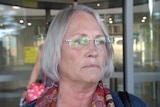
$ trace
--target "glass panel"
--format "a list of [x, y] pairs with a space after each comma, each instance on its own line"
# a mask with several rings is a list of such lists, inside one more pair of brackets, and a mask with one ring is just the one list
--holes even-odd
[[[35, 9], [30, 9], [18, 7], [14, 7], [0, 4], [0, 92], [2, 92], [0, 96], [7, 97], [8, 94], [4, 93], [5, 92], [12, 92], [10, 91], [16, 92], [25, 87], [29, 77], [29, 75], [31, 71], [36, 58], [38, 46], [44, 42], [45, 35], [46, 31], [45, 16], [45, 10]], [[17, 96], [21, 97], [21, 93], [16, 93], [14, 94], [17, 98]]]
[[[123, 77], [122, 79], [123, 71], [123, 38], [122, 33], [123, 35], [122, 21], [123, 23], [122, 14], [122, 7], [118, 7], [118, 8], [111, 9], [107, 9], [104, 11], [96, 10], [99, 12], [102, 19], [106, 25], [106, 26], [108, 29], [109, 34], [112, 41], [114, 51], [114, 55], [113, 57], [114, 61], [115, 71], [112, 76], [110, 80], [110, 81], [109, 83], [107, 79], [106, 82], [106, 84], [113, 90], [117, 91], [119, 90], [123, 90]], [[122, 1], [121, 2], [122, 4]]]
[[[156, 107], [160, 106], [160, 85], [160, 58], [160, 47], [159, 49], [160, 43], [160, 7], [160, 0], [146, 0], [148, 1], [143, 3], [140, 5], [134, 5], [134, 39], [133, 43], [134, 53], [134, 60], [135, 80], [135, 94], [142, 98], [152, 107]], [[137, 0], [133, 0], [135, 1]]]

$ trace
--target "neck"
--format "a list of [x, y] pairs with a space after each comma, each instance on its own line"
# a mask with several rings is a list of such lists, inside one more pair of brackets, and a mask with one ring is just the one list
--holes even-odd
[[81, 84], [77, 83], [75, 84], [68, 82], [70, 83], [65, 82], [61, 82], [59, 83], [58, 96], [57, 107], [91, 107], [92, 99], [97, 86], [97, 83], [93, 83], [89, 85]]

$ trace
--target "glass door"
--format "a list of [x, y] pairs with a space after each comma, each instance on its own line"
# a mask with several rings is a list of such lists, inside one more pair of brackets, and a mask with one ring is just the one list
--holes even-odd
[[133, 41], [134, 63], [134, 73], [135, 75], [134, 80], [135, 88], [134, 86], [135, 94], [142, 98], [152, 107], [156, 107], [160, 106], [160, 77], [160, 51], [160, 47], [159, 49], [160, 43], [160, 7], [160, 0], [147, 0], [140, 3], [142, 4], [137, 5], [135, 0], [134, 1], [134, 37]]

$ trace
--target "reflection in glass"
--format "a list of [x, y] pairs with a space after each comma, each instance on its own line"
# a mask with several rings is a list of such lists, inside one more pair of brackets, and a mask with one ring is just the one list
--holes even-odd
[[[140, 5], [135, 5], [134, 8], [134, 39], [133, 43], [134, 51], [134, 61], [135, 81], [135, 94], [142, 98], [152, 107], [157, 107], [159, 106], [160, 96], [156, 94], [160, 93], [160, 85], [159, 87], [160, 81], [160, 55], [160, 47], [159, 49], [160, 43], [160, 19], [160, 15], [156, 14], [159, 13], [160, 13], [160, 0], [148, 0], [148, 2]], [[137, 0], [133, 0], [135, 1]]]

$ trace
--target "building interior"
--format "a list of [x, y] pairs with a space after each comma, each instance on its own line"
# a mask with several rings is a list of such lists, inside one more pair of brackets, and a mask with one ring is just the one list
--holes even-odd
[[[141, 98], [152, 107], [160, 107], [160, 29], [160, 0], [0, 0], [0, 105], [3, 105], [3, 107], [20, 107], [20, 100], [22, 96], [22, 93], [27, 84], [28, 80], [36, 59], [38, 47], [45, 42], [46, 33], [47, 31], [48, 25], [57, 13], [61, 10], [67, 7], [71, 7], [77, 4], [81, 4], [86, 5], [95, 9], [100, 14], [101, 18], [105, 24], [109, 33], [112, 43], [114, 51], [114, 55], [113, 59], [114, 61], [115, 71], [110, 79], [106, 79], [106, 83], [113, 91], [127, 90], [128, 92], [132, 92], [137, 96]], [[42, 78], [41, 74], [38, 78]], [[131, 7], [127, 6], [131, 4]]]

